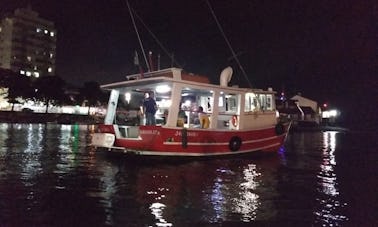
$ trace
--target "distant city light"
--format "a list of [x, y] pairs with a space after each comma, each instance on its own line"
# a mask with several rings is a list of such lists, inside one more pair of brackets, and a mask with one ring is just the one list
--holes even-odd
[[322, 118], [333, 118], [338, 116], [339, 115], [339, 111], [335, 110], [330, 110], [328, 111], [323, 111], [322, 114]]

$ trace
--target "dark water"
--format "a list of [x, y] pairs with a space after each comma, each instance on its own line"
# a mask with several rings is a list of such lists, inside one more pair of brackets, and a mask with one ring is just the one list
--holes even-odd
[[267, 156], [258, 156], [229, 159], [169, 163], [145, 161], [130, 161], [123, 158], [94, 152], [88, 145], [92, 126], [72, 125], [15, 124], [0, 124], [0, 226], [378, 226], [378, 176], [377, 134], [370, 132], [316, 132], [296, 133], [289, 136], [285, 146], [279, 153]]

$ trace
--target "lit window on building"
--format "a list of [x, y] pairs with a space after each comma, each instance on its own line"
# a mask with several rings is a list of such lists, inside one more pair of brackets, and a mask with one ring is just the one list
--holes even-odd
[[45, 29], [44, 32], [46, 34], [48, 34], [48, 30]]
[[25, 75], [25, 71], [24, 70], [20, 70], [20, 74]]
[[26, 72], [26, 76], [30, 77], [32, 75], [31, 72], [27, 71]]
[[34, 66], [34, 70], [37, 70], [39, 68], [36, 66]]
[[2, 32], [2, 27], [0, 25], [0, 32]]
[[36, 78], [40, 77], [39, 76], [39, 72], [35, 72], [33, 73]]
[[53, 53], [50, 53], [50, 58], [53, 58]]
[[31, 56], [27, 56], [27, 60], [30, 61], [32, 60]]
[[41, 32], [41, 30], [42, 29], [38, 28], [36, 30], [37, 33]]
[[50, 32], [50, 36], [53, 37], [55, 36], [55, 33], [54, 32]]
[[47, 71], [50, 72], [52, 72], [52, 67], [48, 67]]

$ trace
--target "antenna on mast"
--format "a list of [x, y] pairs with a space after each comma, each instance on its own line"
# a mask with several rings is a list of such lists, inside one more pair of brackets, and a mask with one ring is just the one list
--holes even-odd
[[222, 34], [231, 52], [233, 57], [236, 61], [243, 74], [243, 75], [247, 81], [251, 89], [252, 87], [252, 85], [247, 76], [245, 71], [240, 62], [230, 43], [225, 34], [214, 12], [214, 11], [211, 6], [208, 0], [206, 0], [206, 2], [213, 16], [218, 27], [218, 28]]
[[129, 4], [128, 0], [126, 0], [126, 1], [128, 8], [133, 24], [135, 31], [137, 35], [138, 40], [143, 54], [145, 61], [148, 71], [151, 71], [148, 63], [146, 55], [144, 50], [143, 45], [140, 38], [136, 25], [131, 8]]

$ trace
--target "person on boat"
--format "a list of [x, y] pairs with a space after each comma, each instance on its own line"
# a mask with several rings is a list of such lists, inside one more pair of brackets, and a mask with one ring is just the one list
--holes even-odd
[[163, 124], [166, 124], [167, 122], [168, 114], [168, 110], [166, 110], [168, 109], [164, 110], [163, 115], [162, 119], [163, 117]]
[[182, 105], [180, 105], [178, 116], [177, 125], [179, 127], [183, 127], [187, 120], [186, 121], [187, 117], [184, 110], [182, 109]]
[[203, 111], [203, 107], [199, 105], [198, 112], [200, 123], [201, 128], [207, 129], [208, 127], [209, 129], [210, 121], [208, 115]]
[[146, 121], [146, 125], [154, 125], [156, 124], [156, 120], [155, 116], [157, 109], [157, 105], [155, 100], [154, 99], [153, 92], [146, 92], [145, 95], [145, 97], [143, 101], [142, 112], [145, 116]]

